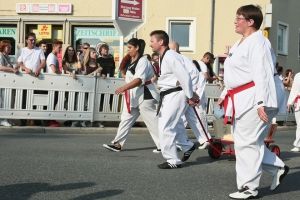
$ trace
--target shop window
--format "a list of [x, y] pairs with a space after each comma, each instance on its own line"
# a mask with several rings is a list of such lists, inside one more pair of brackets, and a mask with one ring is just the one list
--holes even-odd
[[278, 22], [277, 39], [277, 53], [281, 55], [288, 55], [288, 39], [289, 29], [289, 25], [281, 22]]
[[[92, 48], [93, 46], [96, 50], [99, 57], [99, 49], [102, 44], [106, 43], [109, 47], [109, 54], [114, 57], [115, 62], [116, 66], [119, 66], [119, 61], [120, 43], [119, 41], [120, 37], [117, 31], [114, 27], [102, 27], [96, 26], [98, 27], [84, 26], [73, 26], [73, 33], [72, 37], [73, 45], [77, 52], [80, 52], [83, 43], [89, 43]], [[127, 42], [131, 37], [132, 36], [128, 36], [124, 38], [124, 57], [127, 53]]]
[[17, 30], [16, 26], [0, 26], [0, 41], [3, 40], [9, 40], [11, 43], [12, 49], [11, 47], [11, 52], [9, 53], [9, 57], [10, 57], [12, 62], [15, 63], [16, 63], [17, 48], [17, 41], [16, 43], [17, 35]]
[[167, 28], [170, 39], [170, 41], [177, 41], [180, 47], [180, 51], [191, 52], [195, 51], [195, 40], [196, 42], [195, 33], [195, 20], [194, 18], [190, 18], [178, 19], [168, 18], [167, 21]]

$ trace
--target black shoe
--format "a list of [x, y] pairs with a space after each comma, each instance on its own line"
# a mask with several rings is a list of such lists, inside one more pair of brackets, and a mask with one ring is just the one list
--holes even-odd
[[26, 126], [27, 124], [27, 120], [20, 120], [21, 124], [20, 122], [20, 126]]
[[66, 126], [71, 126], [72, 125], [72, 121], [68, 120], [63, 123], [65, 127]]
[[166, 162], [164, 163], [163, 163], [157, 166], [161, 169], [173, 169], [180, 168], [183, 166], [180, 164], [173, 164]]
[[103, 146], [108, 149], [112, 151], [119, 152], [121, 151], [121, 147], [118, 147], [114, 144], [104, 144]]
[[195, 144], [194, 144], [191, 149], [185, 152], [183, 158], [181, 159], [183, 162], [187, 161], [192, 153], [195, 149]]
[[42, 126], [42, 121], [40, 120], [34, 120], [35, 127], [36, 126]]
[[133, 124], [133, 127], [144, 127], [139, 123], [137, 122]]

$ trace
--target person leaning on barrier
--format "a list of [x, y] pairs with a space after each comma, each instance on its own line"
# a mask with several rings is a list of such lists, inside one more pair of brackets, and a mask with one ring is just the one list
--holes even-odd
[[[26, 34], [25, 39], [27, 46], [19, 50], [18, 55], [18, 66], [28, 74], [33, 75], [36, 77], [39, 77], [41, 71], [45, 66], [45, 56], [43, 50], [35, 46], [36, 44], [36, 37], [35, 33], [29, 32], [31, 33]], [[26, 102], [27, 90], [23, 90], [22, 103], [22, 109], [26, 109]], [[27, 120], [21, 120], [21, 126], [26, 126], [27, 122]]]
[[[17, 66], [13, 66], [13, 65], [10, 60], [10, 57], [8, 56], [11, 51], [12, 46], [9, 40], [3, 40], [1, 41], [0, 42], [0, 71], [11, 72], [18, 74], [19, 72]], [[7, 119], [0, 119], [0, 125], [3, 126], [10, 126], [14, 123], [8, 121]], [[5, 90], [0, 88], [1, 93], [1, 97], [2, 101], [1, 102], [1, 108], [5, 107], [4, 106], [5, 100]], [[12, 90], [11, 103], [11, 108], [13, 108], [14, 107], [15, 91], [16, 90]]]
[[[52, 43], [52, 52], [48, 55], [46, 63], [46, 73], [55, 74], [61, 74], [61, 72], [59, 68], [59, 64], [58, 60], [57, 55], [62, 49], [62, 42], [58, 40], [54, 40]], [[46, 125], [52, 127], [59, 127], [60, 125], [57, 121], [53, 120], [49, 120]], [[55, 91], [54, 96], [54, 101], [53, 110], [55, 110], [56, 105], [58, 101], [58, 91]]]
[[156, 115], [156, 105], [159, 99], [159, 95], [155, 88], [154, 84], [150, 81], [153, 76], [153, 70], [150, 62], [148, 61], [146, 56], [143, 56], [145, 45], [145, 41], [137, 38], [133, 38], [129, 40], [127, 45], [128, 49], [128, 53], [131, 58], [131, 62], [126, 72], [125, 85], [115, 90], [115, 95], [121, 95], [124, 91], [125, 95], [123, 106], [123, 110], [121, 114], [121, 121], [118, 130], [117, 134], [111, 144], [104, 144], [103, 146], [108, 149], [117, 152], [121, 151], [125, 141], [128, 136], [133, 125], [137, 118], [141, 115], [148, 129], [157, 148], [160, 149], [157, 121], [158, 119]]
[[[83, 75], [87, 75], [92, 76], [96, 73], [99, 74], [97, 73], [101, 74], [102, 69], [97, 61], [97, 58], [96, 49], [91, 47], [87, 49], [83, 60], [82, 73]], [[101, 122], [96, 122], [97, 126], [101, 128], [105, 128], [104, 127]], [[80, 122], [81, 126], [85, 127], [86, 125], [84, 121]], [[100, 76], [104, 79], [107, 77], [105, 76], [107, 75], [103, 74]], [[87, 100], [88, 96], [87, 98], [86, 96], [86, 102]], [[75, 126], [74, 124], [73, 126]]]
[[[78, 63], [78, 58], [73, 47], [72, 46], [68, 46], [65, 51], [63, 57], [62, 63], [63, 69], [65, 74], [70, 74], [72, 78], [76, 80], [77, 79], [76, 75], [79, 74], [80, 70], [79, 66], [80, 67], [81, 66], [79, 62]], [[69, 92], [65, 92], [65, 109], [68, 110], [68, 102]], [[73, 126], [73, 127], [77, 125], [77, 122], [75, 125], [75, 123], [68, 120], [69, 121], [65, 121], [64, 124], [66, 126]], [[75, 110], [77, 109], [76, 107], [78, 95], [76, 93], [75, 95]]]

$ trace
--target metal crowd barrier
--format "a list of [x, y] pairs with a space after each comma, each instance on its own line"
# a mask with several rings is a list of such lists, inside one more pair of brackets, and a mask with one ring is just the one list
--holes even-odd
[[[62, 120], [89, 121], [93, 122], [98, 121], [120, 121], [120, 117], [123, 106], [123, 95], [115, 95], [114, 92], [117, 88], [125, 84], [124, 79], [114, 78], [110, 78], [102, 79], [102, 77], [78, 75], [76, 81], [69, 75], [63, 74], [59, 75], [55, 74], [41, 74], [38, 78], [22, 72], [17, 75], [5, 72], [0, 72], [0, 86], [4, 99], [1, 98], [0, 119], [29, 119], [52, 120]], [[207, 113], [208, 121], [214, 121], [213, 109], [217, 106], [217, 99], [220, 95], [221, 91], [218, 85], [212, 84], [207, 84], [205, 90], [208, 104]], [[295, 121], [294, 112], [276, 115], [277, 121]], [[57, 103], [54, 107], [55, 96], [57, 99]], [[137, 121], [143, 121], [140, 116]]]

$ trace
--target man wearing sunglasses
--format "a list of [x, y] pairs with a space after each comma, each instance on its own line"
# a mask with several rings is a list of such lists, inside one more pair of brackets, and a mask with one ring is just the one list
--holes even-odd
[[[36, 37], [35, 33], [31, 32], [27, 34], [26, 33], [25, 39], [26, 43], [26, 47], [23, 48], [19, 50], [18, 55], [18, 66], [28, 74], [33, 75], [36, 77], [38, 77], [42, 69], [44, 68], [45, 64], [45, 56], [43, 50], [37, 47], [36, 46]], [[27, 90], [23, 90], [23, 94], [22, 107], [24, 110], [26, 107], [26, 102]], [[26, 126], [27, 122], [27, 120], [21, 120], [21, 126]]]
[[90, 46], [90, 44], [88, 43], [83, 43], [81, 48], [82, 52], [79, 57], [79, 60], [82, 65], [83, 65], [83, 62], [84, 56], [87, 50]]

